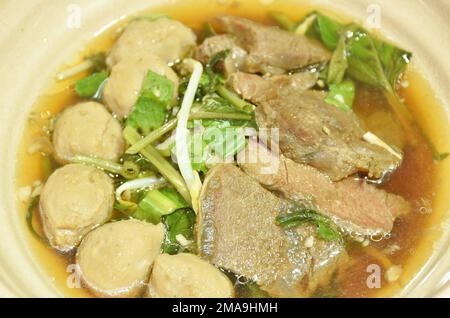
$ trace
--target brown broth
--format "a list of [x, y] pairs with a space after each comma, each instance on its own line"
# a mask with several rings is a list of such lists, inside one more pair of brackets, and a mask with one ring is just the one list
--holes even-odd
[[[355, 106], [355, 111], [371, 131], [390, 143], [405, 149], [405, 157], [403, 165], [383, 188], [389, 191], [403, 196], [411, 203], [413, 210], [410, 214], [397, 220], [390, 239], [372, 245], [379, 251], [396, 244], [401, 248], [391, 255], [385, 255], [391, 264], [403, 265], [403, 274], [396, 283], [390, 284], [383, 280], [381, 289], [374, 290], [366, 288], [367, 266], [374, 263], [380, 263], [380, 259], [372, 256], [366, 249], [356, 244], [350, 249], [350, 265], [339, 278], [339, 287], [344, 297], [391, 296], [406, 285], [424, 264], [432, 251], [432, 244], [440, 237], [440, 223], [448, 208], [449, 178], [450, 165], [448, 160], [438, 164], [434, 163], [428, 144], [423, 139], [415, 149], [408, 145], [394, 116], [390, 113], [388, 104], [380, 92], [364, 85], [359, 85]], [[297, 20], [314, 9], [312, 7], [290, 3], [262, 6], [256, 1], [222, 1], [228, 5], [220, 5], [218, 1], [185, 1], [173, 5], [152, 9], [152, 12], [163, 12], [197, 30], [201, 29], [203, 22], [219, 14], [231, 14], [243, 16], [262, 22], [269, 23], [266, 12], [273, 10], [284, 11]], [[410, 84], [408, 88], [402, 89], [401, 93], [421, 128], [439, 149], [449, 150], [448, 137], [450, 133], [443, 112], [430, 87], [416, 70], [410, 68], [407, 75]], [[29, 237], [29, 245], [57, 287], [64, 295], [72, 297], [88, 297], [92, 296], [84, 289], [68, 289], [66, 282], [70, 274], [66, 270], [68, 265], [74, 261], [72, 256], [62, 255], [36, 241], [26, 229]], [[17, 187], [27, 186], [37, 180], [44, 181], [43, 156], [39, 154], [29, 155], [27, 149], [42, 132], [44, 126], [49, 123], [42, 121], [31, 121], [24, 132], [23, 141], [18, 154], [17, 175]], [[73, 90], [73, 83], [86, 74], [81, 74], [75, 78], [62, 82], [53, 84], [39, 99], [33, 109], [34, 113], [55, 115], [65, 107], [75, 104], [79, 100]], [[117, 29], [121, 25], [115, 25], [90, 42], [83, 51], [85, 56], [97, 52], [108, 51], [117, 36]], [[22, 204], [20, 214], [24, 221], [26, 206]], [[84, 56], [79, 56], [73, 63], [79, 62]], [[35, 220], [36, 227], [40, 228], [39, 220]]]

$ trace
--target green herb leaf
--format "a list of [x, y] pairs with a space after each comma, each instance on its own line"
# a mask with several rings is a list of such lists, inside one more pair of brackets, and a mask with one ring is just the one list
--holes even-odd
[[205, 173], [208, 171], [208, 162], [212, 159], [219, 159], [223, 162], [228, 159], [234, 156], [245, 148], [246, 142], [245, 136], [240, 126], [234, 126], [228, 121], [208, 121], [206, 126], [194, 126], [194, 133], [191, 135], [189, 147], [191, 155], [191, 161], [193, 169]]
[[108, 73], [105, 71], [101, 71], [103, 72], [94, 73], [78, 81], [75, 85], [75, 90], [77, 94], [81, 97], [86, 98], [91, 98], [95, 96], [99, 90], [99, 89], [108, 77]]
[[329, 85], [333, 84], [337, 84], [341, 83], [343, 79], [348, 68], [347, 51], [347, 37], [345, 31], [341, 36], [338, 43], [336, 48], [334, 51], [330, 61], [328, 71], [327, 82]]
[[335, 106], [345, 111], [350, 111], [352, 108], [355, 96], [355, 86], [353, 82], [349, 80], [344, 81], [338, 84], [330, 85], [330, 90], [325, 100], [326, 102]]
[[318, 229], [318, 237], [326, 241], [332, 241], [341, 239], [341, 237], [331, 220], [324, 216], [317, 213], [316, 211], [299, 206], [294, 206], [293, 211], [287, 214], [278, 216], [276, 219], [276, 224], [283, 227], [288, 229], [297, 227], [303, 224], [308, 223], [315, 224]]
[[320, 222], [317, 223], [318, 227], [318, 234], [320, 238], [326, 241], [334, 241], [339, 239], [339, 234], [335, 231], [329, 226], [326, 223], [318, 221]]
[[354, 24], [346, 26], [319, 13], [313, 12], [316, 17], [306, 34], [319, 40], [330, 50], [334, 51], [338, 50], [337, 56], [341, 56], [343, 43], [345, 37], [347, 39], [348, 65], [348, 71], [351, 76], [358, 80], [368, 84], [380, 87], [387, 91], [394, 91], [399, 78], [406, 68], [411, 58], [411, 53], [400, 49], [388, 43], [379, 40], [373, 37], [364, 29]]
[[181, 252], [190, 250], [190, 248], [181, 244], [177, 239], [177, 235], [182, 235], [186, 240], [191, 241], [194, 239], [194, 229], [196, 218], [195, 212], [191, 209], [187, 208], [183, 208], [165, 217], [164, 223], [166, 227], [166, 235], [165, 240], [163, 246], [163, 252], [172, 255]]
[[328, 17], [317, 12], [313, 12], [302, 21], [308, 21], [312, 15], [316, 17], [311, 24], [310, 22], [309, 28], [305, 33], [307, 36], [314, 37], [320, 40], [329, 50], [333, 51], [337, 47], [340, 36], [340, 31], [344, 26], [344, 25], [333, 20]]
[[148, 71], [144, 84], [139, 97], [132, 111], [127, 120], [127, 125], [128, 125], [138, 130], [143, 134], [147, 134], [163, 125], [167, 116], [167, 110], [173, 98], [174, 90], [174, 84], [167, 78], [151, 71]]

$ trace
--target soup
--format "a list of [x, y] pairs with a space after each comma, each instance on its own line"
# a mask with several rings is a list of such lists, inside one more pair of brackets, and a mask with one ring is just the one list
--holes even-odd
[[[441, 159], [425, 137], [429, 130], [420, 130], [401, 110], [404, 102], [418, 123], [425, 102], [415, 95], [423, 81], [406, 63], [407, 52], [393, 46], [392, 58], [402, 65], [390, 85], [398, 89], [391, 94], [357, 67], [362, 60], [352, 49], [368, 46], [361, 38], [384, 43], [358, 27], [338, 24], [335, 15], [309, 14], [314, 8], [299, 7], [295, 15], [270, 14], [273, 9], [253, 4], [250, 11], [244, 6], [211, 6], [200, 13], [179, 5], [141, 14], [124, 24], [113, 27], [91, 43], [77, 65], [88, 65], [84, 71], [62, 70], [62, 80], [54, 86], [66, 88], [39, 100], [30, 118], [19, 160], [19, 195], [25, 202], [40, 194], [40, 205], [34, 209], [32, 229], [45, 243], [30, 237], [30, 246], [39, 252], [52, 274], [71, 296], [186, 297], [361, 297], [389, 295], [405, 286], [427, 257], [424, 251], [440, 233], [428, 227], [439, 221], [439, 212], [432, 209]], [[319, 22], [332, 22], [337, 31], [334, 43], [323, 39]], [[191, 294], [183, 294], [172, 282], [180, 277]], [[278, 162], [278, 169], [261, 174], [268, 162]], [[211, 281], [211, 290], [199, 286], [200, 277]], [[248, 153], [258, 153], [256, 161], [245, 161]], [[386, 60], [382, 72], [385, 79], [390, 60]], [[266, 139], [267, 132], [278, 135], [279, 139]], [[348, 58], [338, 54], [344, 45]], [[181, 139], [188, 147], [175, 147]], [[182, 268], [189, 268], [189, 275], [183, 274]]]

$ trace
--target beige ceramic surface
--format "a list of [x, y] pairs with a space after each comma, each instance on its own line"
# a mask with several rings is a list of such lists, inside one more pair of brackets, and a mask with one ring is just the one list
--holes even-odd
[[[139, 0], [0, 0], [0, 172], [0, 296], [25, 296], [36, 297], [61, 296], [61, 292], [57, 290], [48, 274], [43, 271], [31, 251], [27, 248], [23, 225], [16, 210], [14, 177], [17, 149], [27, 114], [41, 91], [48, 86], [56, 69], [73, 58], [84, 44], [114, 21], [160, 3], [170, 3], [175, 1]], [[332, 0], [310, 0], [319, 5], [332, 7], [361, 21], [366, 20], [368, 4], [380, 4], [382, 21], [382, 32], [391, 39], [414, 52], [416, 66], [432, 85], [445, 110], [446, 122], [450, 122], [449, 117], [450, 109], [449, 105], [450, 95], [449, 85], [450, 67], [448, 56], [450, 49], [450, 0]], [[450, 296], [450, 244], [447, 230], [441, 240], [435, 244], [433, 257], [400, 296]], [[68, 12], [73, 9], [69, 4], [77, 4], [81, 7], [82, 26], [79, 30], [67, 28]], [[450, 136], [440, 135], [438, 131], [433, 138], [439, 144], [446, 144]], [[277, 1], [261, 0], [262, 4]]]

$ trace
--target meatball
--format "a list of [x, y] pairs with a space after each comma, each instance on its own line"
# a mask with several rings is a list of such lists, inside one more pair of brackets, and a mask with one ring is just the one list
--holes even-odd
[[56, 121], [53, 136], [53, 142], [56, 160], [62, 164], [66, 164], [76, 155], [95, 156], [104, 159], [114, 161], [118, 161], [124, 151], [125, 143], [122, 134], [122, 128], [118, 120], [113, 117], [106, 109], [103, 105], [95, 102], [87, 102], [72, 106], [62, 112], [60, 116]]
[[84, 285], [97, 296], [104, 297], [137, 297], [145, 290], [145, 285], [155, 258], [159, 254], [164, 237], [164, 228], [162, 224], [156, 225], [132, 219], [105, 224], [89, 233], [81, 243], [76, 256], [76, 260]]
[[108, 66], [112, 67], [119, 62], [126, 59], [131, 55], [137, 53], [141, 55], [150, 53], [159, 57], [167, 63], [174, 63], [182, 58], [188, 52], [190, 48], [196, 46], [196, 36], [192, 30], [180, 22], [166, 18], [162, 18], [154, 21], [142, 20], [138, 20], [131, 22], [113, 47], [107, 59]]
[[173, 82], [174, 86], [174, 100], [177, 96], [179, 80], [175, 72], [162, 60], [158, 57], [150, 54], [143, 54], [139, 55], [135, 54], [130, 56], [116, 64], [112, 69], [110, 77], [105, 87], [103, 97], [106, 104], [110, 110], [116, 114], [120, 119], [128, 116], [136, 102], [138, 98], [144, 82], [147, 72], [150, 70], [157, 74], [164, 76]]
[[165, 254], [159, 255], [155, 260], [147, 291], [147, 296], [155, 298], [230, 298], [234, 296], [234, 289], [232, 284], [225, 274], [211, 264], [195, 255], [191, 254], [183, 253], [173, 256]]
[[51, 245], [55, 248], [61, 251], [69, 251], [78, 245], [84, 235], [97, 226], [107, 221], [110, 217], [113, 209], [114, 199], [114, 189], [112, 180], [107, 174], [100, 170], [93, 167], [79, 164], [70, 164], [56, 170], [49, 178], [43, 188], [40, 199], [40, 210], [44, 231]]

